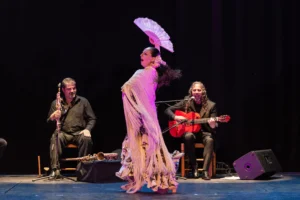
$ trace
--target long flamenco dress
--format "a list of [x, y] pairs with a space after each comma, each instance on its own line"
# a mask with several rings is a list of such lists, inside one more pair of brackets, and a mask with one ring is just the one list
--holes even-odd
[[127, 129], [127, 134], [122, 144], [121, 162], [122, 166], [118, 172], [116, 172], [116, 176], [129, 182], [121, 187], [124, 190], [128, 193], [134, 193], [141, 189], [145, 184], [155, 192], [171, 190], [174, 194], [178, 185], [176, 178], [175, 166], [170, 154], [164, 142], [158, 120], [155, 102], [156, 96], [157, 81], [158, 76], [155, 68], [151, 67], [146, 67], [146, 68], [138, 70], [135, 73], [122, 87], [123, 92], [122, 96]]

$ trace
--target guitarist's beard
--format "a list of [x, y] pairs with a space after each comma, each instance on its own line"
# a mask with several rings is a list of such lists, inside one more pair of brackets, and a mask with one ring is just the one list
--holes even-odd
[[192, 95], [195, 97], [194, 100], [196, 104], [201, 104], [201, 95]]

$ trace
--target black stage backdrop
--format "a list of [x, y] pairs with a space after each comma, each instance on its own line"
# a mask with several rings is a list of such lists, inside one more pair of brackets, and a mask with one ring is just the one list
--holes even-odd
[[[109, 152], [121, 148], [121, 144], [126, 132], [120, 88], [140, 66], [140, 52], [149, 45], [148, 38], [132, 21], [138, 17], [148, 17], [158, 22], [169, 34], [174, 45], [175, 54], [162, 49], [162, 57], [173, 67], [183, 70], [183, 77], [157, 92], [157, 101], [180, 99], [185, 96], [191, 83], [198, 80], [203, 82], [207, 88], [209, 98], [217, 103], [219, 114], [227, 114], [231, 116], [230, 124], [220, 124], [217, 139], [217, 161], [226, 163], [232, 166], [232, 162], [252, 150], [272, 149], [285, 171], [299, 171], [300, 167], [299, 156], [300, 152], [299, 119], [299, 89], [297, 69], [299, 65], [299, 32], [297, 11], [300, 7], [298, 1], [229, 0], [193, 1], [176, 0], [152, 1], [40, 1], [2, 0], [0, 8], [0, 47], [1, 51], [0, 60], [2, 74], [1, 83], [1, 106], [2, 123], [0, 136], [8, 140], [8, 147], [1, 161], [0, 174], [24, 174], [37, 173], [37, 155], [41, 156], [42, 167], [49, 166], [49, 141], [55, 126], [46, 123], [50, 103], [56, 98], [57, 85], [64, 77], [73, 77], [77, 82], [78, 94], [88, 98], [98, 118], [97, 124], [92, 133], [94, 154], [100, 151]], [[163, 135], [170, 152], [180, 148], [180, 140], [176, 140], [167, 133]], [[169, 105], [161, 103], [158, 107], [158, 114], [162, 129], [166, 128], [168, 120], [163, 111]]]

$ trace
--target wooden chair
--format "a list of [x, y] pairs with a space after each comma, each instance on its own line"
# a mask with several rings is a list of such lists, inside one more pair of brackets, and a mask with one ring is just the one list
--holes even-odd
[[[213, 154], [209, 168], [208, 173], [210, 177], [210, 178], [215, 177], [216, 173], [216, 155], [214, 151]], [[186, 165], [188, 165], [188, 160], [187, 155], [186, 155], [181, 158], [181, 176], [184, 177], [185, 177], [186, 173], [186, 171], [190, 171], [191, 170], [190, 168], [186, 168]], [[197, 158], [196, 160], [198, 164], [198, 167], [203, 165], [203, 161], [204, 161], [203, 157], [199, 157], [201, 158]], [[196, 148], [204, 149], [204, 145], [201, 143], [195, 143], [195, 148], [198, 149]], [[183, 153], [185, 152], [184, 143], [181, 143], [181, 152]], [[198, 168], [198, 171], [203, 171], [203, 168]], [[202, 163], [202, 165], [199, 165], [199, 163]]]
[[[60, 158], [61, 164], [63, 164], [63, 166], [65, 166], [63, 163], [64, 162], [76, 162], [76, 163], [75, 167], [60, 167], [62, 168], [59, 170], [64, 171], [76, 171], [76, 168], [78, 161], [75, 160], [75, 161], [66, 160], [69, 158], [62, 158], [61, 160]], [[64, 148], [67, 149], [78, 149], [78, 146], [74, 144], [69, 144]], [[74, 157], [75, 158], [78, 156]], [[77, 153], [76, 155], [78, 155]]]

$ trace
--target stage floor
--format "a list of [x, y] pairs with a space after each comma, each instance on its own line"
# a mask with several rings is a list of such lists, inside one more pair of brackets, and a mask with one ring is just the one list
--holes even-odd
[[300, 199], [300, 173], [278, 173], [272, 176], [270, 180], [240, 180], [237, 175], [229, 176], [220, 176], [209, 181], [205, 181], [201, 179], [194, 179], [178, 180], [180, 184], [176, 194], [160, 194], [154, 193], [149, 189], [144, 186], [142, 190], [134, 194], [128, 194], [119, 188], [125, 182], [107, 183], [97, 183], [77, 182], [67, 179], [61, 179], [54, 181], [50, 181], [46, 179], [33, 182], [37, 177], [34, 175], [0, 175], [0, 200], [49, 200], [70, 199], [74, 200], [79, 199], [91, 200], [97, 199], [101, 200], [112, 199], [114, 200], [125, 199], [144, 200], [149, 199], [173, 199], [177, 200], [200, 199], [217, 200], [221, 199], [240, 200], [256, 199], [265, 200]]

